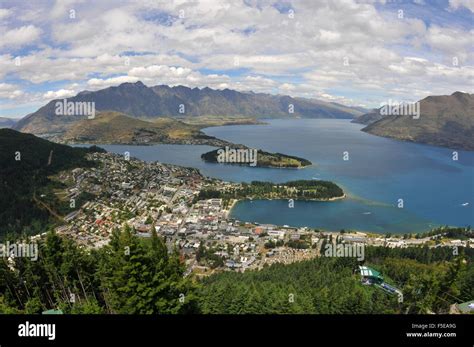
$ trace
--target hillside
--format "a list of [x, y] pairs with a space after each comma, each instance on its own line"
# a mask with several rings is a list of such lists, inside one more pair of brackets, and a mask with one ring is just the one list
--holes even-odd
[[474, 94], [456, 92], [451, 95], [437, 96], [429, 96], [419, 101], [420, 105], [420, 119], [414, 119], [410, 116], [386, 116], [361, 130], [375, 135], [393, 138], [401, 140], [416, 142], [458, 149], [474, 150]]
[[364, 114], [355, 118], [350, 122], [360, 124], [369, 125], [383, 118], [384, 116], [380, 114], [380, 109], [375, 109], [370, 112]]
[[[240, 92], [228, 89], [220, 90], [215, 90], [208, 88], [190, 88], [182, 86], [171, 87], [163, 85], [151, 87], [147, 87], [141, 82], [134, 83], [124, 83], [116, 87], [111, 87], [96, 91], [84, 91], [68, 99], [68, 102], [94, 102], [96, 112], [105, 111], [115, 111], [137, 118], [155, 119], [161, 117], [191, 117], [210, 116], [242, 118], [276, 118], [293, 117], [316, 118], [346, 118], [350, 119], [363, 113], [358, 108], [352, 108], [333, 103], [287, 96], [248, 92]], [[16, 125], [15, 129], [24, 132], [39, 134], [46, 137], [65, 132], [74, 123], [88, 117], [75, 115], [59, 116], [55, 114], [55, 105], [58, 100], [53, 100], [44, 106], [20, 120]], [[294, 113], [289, 113], [290, 104], [294, 106]]]
[[30, 134], [24, 134], [11, 129], [0, 129], [0, 182], [0, 237], [8, 232], [23, 232], [32, 233], [43, 231], [42, 226], [49, 223], [51, 219], [50, 213], [38, 201], [41, 195], [45, 195], [43, 200], [47, 200], [49, 205], [58, 203], [48, 186], [52, 183], [48, 177], [62, 170], [92, 165], [85, 158], [86, 153], [91, 149], [75, 148], [50, 142]]
[[93, 119], [83, 119], [71, 125], [64, 134], [51, 138], [59, 142], [74, 143], [129, 144], [167, 143], [184, 144], [203, 144], [219, 146], [227, 144], [227, 142], [208, 136], [201, 132], [199, 126], [187, 124], [170, 118], [158, 118], [152, 121], [145, 121], [129, 117], [121, 113], [115, 112], [101, 112]]
[[[169, 118], [158, 118], [152, 121], [146, 121], [129, 117], [119, 112], [104, 111], [100, 113], [93, 119], [83, 119], [71, 125], [64, 134], [56, 135], [49, 138], [54, 141], [64, 143], [115, 144], [128, 144], [137, 145], [166, 143], [177, 144], [198, 144], [219, 147], [229, 146], [234, 148], [235, 144], [204, 134], [200, 129], [202, 125], [193, 125]], [[258, 150], [258, 166], [277, 167], [290, 167], [298, 168], [312, 164], [307, 160], [278, 153], [269, 153]], [[216, 160], [217, 149], [202, 155], [203, 160], [211, 161]]]
[[472, 253], [455, 257], [447, 248], [431, 249], [421, 247], [399, 248], [373, 247], [367, 246], [365, 264], [381, 271], [387, 282], [398, 285], [403, 290], [404, 300], [400, 304], [396, 295], [390, 295], [375, 286], [362, 285], [358, 273], [353, 271], [361, 264], [351, 257], [321, 257], [285, 265], [280, 263], [265, 267], [261, 271], [225, 272], [203, 278], [199, 298], [199, 303], [202, 313], [209, 314], [391, 314], [412, 314], [447, 313], [454, 294], [461, 297], [460, 301], [469, 300], [473, 295], [472, 278], [474, 271]]
[[279, 263], [265, 268], [260, 271], [247, 271], [243, 273], [229, 272], [220, 273], [204, 279], [199, 298], [202, 312], [206, 314], [321, 314], [387, 313], [394, 314], [399, 312], [396, 302], [396, 298], [391, 297], [376, 289], [362, 286], [357, 275], [353, 275], [353, 270], [358, 264], [351, 259], [329, 258], [320, 257], [310, 260], [298, 262], [287, 265]]

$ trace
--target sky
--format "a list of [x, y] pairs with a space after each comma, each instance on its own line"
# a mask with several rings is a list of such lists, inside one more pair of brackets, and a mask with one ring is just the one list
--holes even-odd
[[0, 0], [0, 116], [21, 118], [54, 99], [71, 97], [84, 90], [97, 90], [127, 82], [141, 81], [149, 86], [164, 84], [203, 88], [232, 89], [311, 98], [370, 108], [392, 101], [413, 102], [430, 95], [446, 95], [458, 91], [474, 93], [474, 0], [421, 0], [399, 1], [314, 0], [282, 1], [250, 0], [193, 0], [189, 1], [161, 0], [44, 0], [18, 1]]

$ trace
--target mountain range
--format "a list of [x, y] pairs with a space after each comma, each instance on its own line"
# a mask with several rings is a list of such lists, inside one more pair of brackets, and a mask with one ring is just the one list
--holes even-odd
[[16, 124], [16, 120], [14, 119], [4, 117], [0, 117], [0, 128], [10, 128], [14, 126]]
[[373, 123], [383, 118], [385, 116], [380, 113], [380, 107], [379, 109], [375, 109], [369, 112], [359, 116], [355, 118], [350, 122], [354, 123], [368, 125]]
[[[96, 112], [105, 111], [116, 111], [131, 117], [148, 120], [163, 117], [191, 117], [214, 116], [265, 118], [287, 118], [291, 117], [314, 118], [342, 118], [351, 119], [364, 113], [360, 108], [354, 108], [334, 103], [302, 98], [295, 98], [287, 96], [248, 92], [241, 92], [229, 89], [219, 90], [208, 88], [190, 88], [183, 86], [170, 87], [165, 85], [148, 87], [139, 81], [135, 83], [126, 83], [96, 91], [84, 91], [66, 100], [70, 102], [94, 102]], [[63, 133], [84, 116], [66, 115], [56, 115], [55, 110], [56, 102], [63, 100], [53, 100], [44, 106], [20, 120], [14, 128], [19, 131], [37, 134], [46, 137]]]
[[140, 82], [123, 84], [95, 91], [84, 91], [66, 100], [70, 102], [94, 102], [97, 119], [91, 119], [84, 115], [56, 115], [56, 103], [64, 100], [53, 100], [33, 113], [28, 115], [13, 125], [13, 129], [38, 135], [59, 142], [120, 143], [138, 144], [151, 143], [175, 143], [206, 144], [219, 146], [226, 145], [222, 141], [205, 135], [199, 130], [206, 126], [229, 124], [254, 124], [265, 118], [324, 118], [353, 119], [353, 122], [367, 125], [362, 131], [381, 136], [459, 149], [474, 150], [474, 94], [456, 92], [451, 95], [429, 96], [418, 102], [420, 118], [404, 115], [385, 115], [382, 107], [368, 112], [364, 109], [311, 99], [251, 92], [241, 92], [229, 89], [215, 90], [207, 87], [199, 89], [180, 86], [171, 87], [164, 85], [149, 87]]

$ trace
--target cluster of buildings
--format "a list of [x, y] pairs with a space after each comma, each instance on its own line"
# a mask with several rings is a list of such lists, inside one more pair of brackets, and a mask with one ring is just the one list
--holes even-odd
[[[180, 216], [185, 216], [188, 212], [195, 195], [199, 193], [203, 179], [197, 170], [158, 163], [149, 163], [108, 153], [94, 153], [89, 156], [97, 165], [91, 168], [80, 168], [60, 174], [58, 179], [67, 185], [67, 198], [74, 210], [64, 218], [64, 224], [58, 227], [56, 231], [67, 235], [80, 243], [90, 247], [99, 247], [106, 243], [114, 229], [120, 229], [127, 225], [136, 231], [138, 235], [145, 237], [151, 235], [152, 228], [157, 226], [158, 231], [163, 225], [163, 231], [179, 228], [181, 221]], [[85, 194], [85, 201], [81, 201]]]
[[[155, 162], [149, 163], [111, 153], [93, 153], [88, 157], [98, 165], [90, 168], [79, 168], [61, 173], [57, 178], [68, 187], [64, 197], [69, 201], [72, 211], [64, 217], [64, 222], [55, 230], [73, 239], [86, 247], [101, 247], [109, 242], [111, 231], [129, 226], [140, 237], [149, 238], [153, 231], [162, 236], [170, 250], [178, 249], [188, 267], [187, 273], [207, 274], [221, 270], [244, 271], [248, 269], [258, 269], [274, 263], [291, 263], [319, 256], [323, 240], [337, 238], [337, 242], [378, 246], [401, 247], [434, 243], [432, 237], [422, 238], [382, 237], [359, 232], [349, 233], [316, 232], [307, 228], [280, 227], [268, 224], [245, 223], [229, 218], [229, 212], [236, 200], [216, 198], [198, 200], [201, 189], [212, 187], [216, 191], [234, 189], [239, 185], [203, 177], [197, 170]], [[468, 241], [450, 240], [447, 246], [468, 245]], [[444, 241], [436, 243], [436, 247], [445, 246]]]
[[382, 235], [369, 235], [366, 233], [357, 232], [353, 233], [347, 233], [342, 236], [346, 242], [356, 242], [373, 246], [380, 246], [392, 248], [403, 248], [427, 245], [434, 248], [445, 247], [474, 247], [474, 238], [464, 239], [466, 240], [457, 239], [443, 238], [443, 234], [417, 238], [404, 238], [403, 235], [396, 235], [389, 237], [385, 237]]

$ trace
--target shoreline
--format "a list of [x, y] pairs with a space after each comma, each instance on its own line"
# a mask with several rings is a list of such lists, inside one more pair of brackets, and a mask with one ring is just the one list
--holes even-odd
[[[204, 162], [229, 165], [235, 165], [256, 168], [270, 168], [293, 169], [302, 169], [314, 165], [314, 163], [307, 159], [298, 157], [292, 155], [281, 153], [275, 153], [267, 152], [261, 149], [251, 149], [256, 151], [255, 163], [249, 162], [247, 156], [245, 161], [238, 160], [219, 160], [220, 155], [219, 151], [223, 149], [223, 147], [201, 154], [201, 158]], [[250, 148], [244, 145], [236, 145], [229, 147], [233, 150], [249, 150]], [[290, 160], [297, 162], [292, 165], [286, 162]], [[227, 157], [227, 145], [225, 149]], [[262, 161], [267, 164], [262, 165]], [[260, 160], [256, 159], [260, 156]], [[268, 157], [272, 158], [269, 161]], [[271, 165], [275, 163], [278, 165]]]
[[297, 170], [304, 169], [310, 167], [314, 165], [313, 163], [309, 165], [302, 166], [296, 167], [292, 167], [272, 166], [253, 166], [244, 164], [234, 163], [222, 163], [210, 161], [201, 158], [201, 160], [207, 163], [212, 164], [225, 165], [240, 166], [254, 168], [273, 169], [282, 169]]
[[[383, 232], [359, 229], [347, 229], [345, 233], [364, 233], [368, 235], [372, 234], [376, 236], [386, 236], [387, 234], [391, 234], [391, 236], [396, 238], [401, 237], [407, 232], [401, 232], [387, 231]], [[231, 213], [236, 204], [241, 202], [262, 200], [262, 201], [285, 200], [289, 200], [285, 198], [259, 198], [257, 199], [247, 198], [244, 199], [234, 199], [229, 207], [226, 212], [226, 219], [232, 219], [236, 220], [236, 218], [230, 216]], [[273, 224], [277, 227], [284, 228], [289, 228], [298, 229], [302, 228], [313, 229], [317, 229], [321, 232], [331, 233], [335, 233], [339, 234], [341, 230], [332, 230], [318, 227], [285, 225]], [[344, 192], [343, 196], [336, 197], [328, 199], [293, 199], [296, 201], [305, 201], [324, 202], [328, 202], [341, 200], [351, 197]], [[421, 234], [425, 233], [442, 226], [443, 225], [438, 225], [425, 230], [413, 231], [408, 234]], [[240, 220], [240, 222], [252, 224], [256, 225], [265, 224], [271, 224], [273, 223], [268, 223], [252, 221], [247, 222]], [[448, 227], [456, 228], [460, 226], [452, 225], [448, 225]]]
[[227, 210], [226, 208], [225, 218], [227, 219], [231, 218], [229, 216], [231, 212], [234, 207], [240, 200], [236, 199], [232, 199], [232, 202], [228, 208]]
[[[262, 198], [254, 199], [250, 198], [247, 198], [243, 199], [232, 199], [232, 203], [231, 204], [226, 211], [226, 218], [229, 218], [229, 216], [232, 210], [236, 204], [242, 201], [266, 200], [286, 200], [291, 199], [293, 198]], [[326, 202], [335, 201], [344, 199], [347, 197], [345, 193], [341, 196], [335, 197], [327, 199], [294, 199], [296, 201], [307, 201]]]
[[290, 197], [284, 198], [285, 197], [277, 198], [251, 198], [233, 199], [239, 201], [243, 201], [268, 200], [287, 200], [292, 199], [296, 201], [308, 201], [325, 202], [341, 200], [346, 198], [347, 197], [345, 193], [341, 196], [339, 196], [326, 199], [299, 199]]

